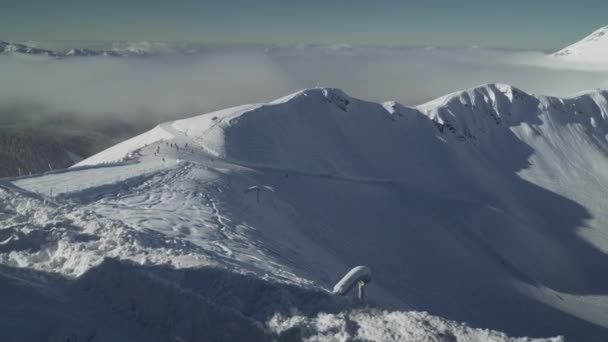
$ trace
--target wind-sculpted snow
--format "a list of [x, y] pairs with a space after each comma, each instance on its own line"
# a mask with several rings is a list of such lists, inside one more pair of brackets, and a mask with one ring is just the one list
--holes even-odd
[[[62, 341], [271, 341], [366, 340], [389, 341], [533, 341], [527, 338], [517, 339], [495, 331], [475, 329], [423, 313], [382, 310], [371, 306], [362, 307], [331, 296], [325, 292], [265, 281], [255, 276], [240, 275], [218, 268], [177, 269], [159, 266], [143, 266], [108, 259], [78, 278], [69, 280], [51, 274], [29, 270], [0, 266], [0, 290], [13, 295], [3, 299], [4, 307], [0, 312], [4, 324], [0, 336], [1, 340]], [[545, 341], [563, 341], [559, 337]]]
[[[370, 338], [370, 333], [383, 340], [402, 340], [403, 335], [431, 341], [460, 335], [473, 339], [491, 336], [497, 341], [511, 341], [505, 334], [468, 328], [424, 314], [412, 325], [394, 327], [382, 337], [378, 326], [369, 327], [365, 319], [357, 324], [357, 317], [367, 314], [377, 318], [394, 315], [416, 315], [416, 313], [382, 312], [372, 308], [359, 308], [354, 319], [342, 311], [357, 307], [354, 303], [333, 297], [326, 291], [267, 281], [253, 274], [236, 274], [205, 262], [205, 252], [199, 248], [150, 231], [139, 232], [102, 217], [83, 216], [37, 197], [1, 189], [2, 217], [1, 244], [0, 291], [8, 296], [3, 298], [4, 308], [0, 313], [4, 323], [0, 335], [1, 340], [69, 341], [223, 341], [316, 340], [325, 336]], [[303, 324], [307, 319], [316, 320], [315, 315], [335, 315], [331, 325], [315, 329]], [[181, 268], [179, 261], [185, 255], [179, 251], [189, 251], [203, 268]], [[138, 263], [114, 261], [108, 257], [134, 260]], [[71, 277], [67, 279], [47, 272], [58, 271]], [[339, 329], [346, 325], [350, 327], [347, 335]]]
[[[476, 330], [466, 326], [431, 316], [426, 313], [416, 312], [395, 312], [373, 309], [343, 311], [337, 314], [321, 313], [314, 317], [298, 316], [276, 316], [268, 323], [272, 329], [285, 335], [306, 341], [322, 341], [331, 340], [348, 341], [352, 340], [375, 341], [416, 341], [420, 342], [453, 341], [471, 342], [476, 341], [515, 341], [528, 342], [541, 341], [541, 339], [523, 338], [510, 338], [499, 332], [488, 330]], [[562, 337], [543, 340], [557, 342], [563, 341]]]
[[[152, 231], [143, 231], [127, 225], [122, 222], [98, 215], [89, 211], [67, 205], [60, 205], [53, 201], [26, 194], [18, 194], [0, 188], [0, 203], [2, 207], [0, 218], [0, 260], [2, 264], [17, 267], [23, 267], [37, 270], [57, 272], [71, 277], [81, 275], [107, 257], [119, 257], [144, 263], [159, 263], [193, 265], [212, 263], [199, 248], [185, 241], [170, 238]], [[151, 249], [155, 250], [159, 254], [149, 255]]]
[[[25, 269], [58, 274], [89, 285], [84, 298], [104, 298], [99, 305], [130, 332], [177, 339], [215, 339], [219, 332], [199, 330], [216, 324], [203, 317], [217, 309], [221, 317], [235, 316], [230, 336], [275, 336], [289, 340], [349, 339], [450, 341], [509, 340], [505, 335], [538, 337], [563, 335], [573, 341], [600, 341], [608, 335], [608, 290], [605, 193], [608, 188], [607, 92], [598, 91], [567, 99], [533, 95], [507, 85], [490, 84], [451, 94], [415, 108], [393, 102], [375, 103], [356, 99], [337, 89], [319, 88], [304, 90], [269, 103], [241, 106], [164, 124], [79, 163], [73, 169], [1, 183], [0, 261], [14, 272]], [[366, 305], [332, 296], [330, 289], [355, 265], [368, 265], [375, 278], [366, 288]], [[130, 262], [102, 261], [108, 257]], [[466, 322], [466, 327], [446, 320]]]

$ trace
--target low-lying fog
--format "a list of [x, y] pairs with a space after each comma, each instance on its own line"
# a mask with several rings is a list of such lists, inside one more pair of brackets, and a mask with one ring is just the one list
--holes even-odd
[[140, 118], [148, 122], [193, 115], [240, 104], [272, 100], [297, 90], [319, 85], [341, 88], [352, 96], [375, 101], [396, 100], [407, 105], [416, 105], [453, 91], [491, 82], [508, 83], [530, 92], [549, 95], [564, 96], [607, 85], [608, 69], [587, 69], [563, 63], [541, 52], [498, 50], [478, 48], [399, 48], [296, 45], [279, 47], [208, 47], [196, 53], [184, 54], [165, 54], [143, 57], [87, 57], [57, 58], [21, 55], [0, 55], [0, 112], [6, 113], [8, 108], [37, 108], [36, 114], [62, 112], [98, 118], [103, 115], [113, 114], [136, 121]]

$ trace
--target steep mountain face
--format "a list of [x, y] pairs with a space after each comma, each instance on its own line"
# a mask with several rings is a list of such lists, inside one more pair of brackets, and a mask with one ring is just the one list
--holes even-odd
[[605, 64], [608, 59], [608, 26], [599, 29], [583, 39], [553, 54], [553, 56], [558, 57], [561, 59], [572, 61], [592, 63], [601, 63]]
[[[280, 335], [296, 332], [302, 336], [420, 340], [485, 339], [476, 332], [463, 333], [429, 319], [434, 332], [416, 337], [419, 317], [398, 310], [421, 310], [477, 327], [499, 330], [518, 336], [563, 336], [576, 341], [601, 341], [608, 333], [608, 290], [605, 193], [608, 182], [608, 92], [600, 91], [566, 99], [532, 95], [508, 85], [490, 84], [451, 94], [417, 107], [407, 107], [394, 102], [374, 103], [352, 98], [338, 89], [322, 88], [305, 90], [266, 104], [246, 105], [163, 124], [80, 162], [68, 171], [5, 182], [2, 201], [13, 215], [2, 215], [0, 259], [9, 274], [26, 267], [37, 273], [61, 274], [75, 279], [77, 285], [88, 279], [82, 287], [114, 304], [112, 315], [134, 334], [165, 321], [154, 314], [171, 308], [147, 307], [141, 293], [125, 291], [119, 284], [141, 275], [172, 286], [171, 292], [155, 282], [150, 296], [174, 296], [173, 290], [191, 292], [206, 304], [235, 310], [247, 328], [251, 319]], [[352, 305], [326, 293], [351, 268], [357, 265], [370, 266], [374, 278], [367, 291], [374, 310], [355, 312]], [[191, 320], [185, 320], [191, 330], [164, 322], [181, 335], [202, 329]], [[138, 266], [106, 265], [103, 257], [132, 261]], [[50, 206], [29, 219], [28, 209]], [[113, 278], [103, 270], [125, 267]], [[20, 220], [30, 222], [27, 229], [15, 222]], [[220, 272], [211, 276], [207, 268], [212, 266]], [[118, 303], [134, 302], [132, 310]]]

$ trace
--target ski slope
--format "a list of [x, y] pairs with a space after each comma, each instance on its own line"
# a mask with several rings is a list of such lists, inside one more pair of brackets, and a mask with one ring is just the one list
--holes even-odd
[[[85, 340], [92, 335], [101, 340], [157, 340], [256, 339], [353, 339], [431, 341], [502, 341], [514, 336], [548, 337], [561, 336], [574, 341], [602, 341], [608, 336], [607, 215], [604, 197], [608, 184], [608, 92], [596, 91], [570, 98], [533, 95], [505, 84], [489, 84], [448, 95], [414, 108], [393, 102], [375, 103], [354, 98], [335, 88], [307, 89], [269, 103], [241, 106], [167, 123], [106, 150], [61, 172], [0, 182], [0, 262], [8, 291], [23, 291], [27, 312], [52, 312], [65, 300], [66, 316], [59, 320], [40, 314], [41, 326], [26, 333], [43, 335], [46, 328], [58, 326], [54, 336]], [[332, 287], [355, 265], [368, 265], [375, 276], [366, 289], [367, 305], [331, 294]], [[4, 336], [24, 336], [17, 319]], [[235, 323], [231, 326], [213, 320], [216, 315]], [[82, 319], [81, 328], [70, 328], [75, 319]], [[98, 317], [104, 317], [105, 327], [94, 325]], [[80, 297], [65, 299], [73, 288]], [[38, 298], [47, 291], [51, 293], [46, 302]], [[16, 313], [11, 309], [2, 312], [7, 318]]]

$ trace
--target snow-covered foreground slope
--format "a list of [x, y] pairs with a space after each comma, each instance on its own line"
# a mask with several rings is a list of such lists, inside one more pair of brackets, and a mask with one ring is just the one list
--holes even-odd
[[606, 65], [608, 62], [608, 26], [599, 29], [583, 39], [553, 54], [553, 56], [557, 57], [566, 61], [575, 62], [598, 64]]
[[[1, 183], [0, 259], [8, 293], [23, 306], [0, 312], [8, 317], [37, 314], [37, 329], [23, 329], [23, 320], [13, 319], [4, 334], [23, 337], [54, 336], [84, 340], [93, 335], [99, 340], [209, 340], [270, 338], [325, 340], [332, 336], [341, 339], [460, 341], [508, 340], [502, 333], [475, 329], [443, 319], [456, 320], [477, 328], [503, 331], [512, 336], [562, 336], [575, 341], [605, 340], [608, 335], [607, 217], [604, 198], [608, 181], [608, 123], [608, 92], [596, 92], [569, 99], [531, 95], [507, 85], [487, 85], [452, 94], [413, 109], [391, 102], [380, 104], [355, 99], [336, 89], [309, 89], [269, 103], [237, 107], [165, 124], [92, 157], [63, 172]], [[349, 270], [358, 265], [370, 266], [374, 277], [366, 292], [370, 305], [332, 296], [328, 290]]]
[[[424, 313], [386, 310], [374, 305], [363, 306], [347, 299], [336, 298], [322, 288], [294, 275], [282, 273], [271, 265], [266, 268], [274, 273], [250, 272], [252, 268], [221, 256], [229, 251], [219, 244], [214, 246], [212, 236], [208, 245], [202, 244], [203, 240], [184, 236], [175, 237], [150, 229], [132, 226], [122, 221], [94, 213], [72, 203], [62, 203], [3, 184], [0, 188], [0, 201], [2, 205], [0, 239], [0, 291], [2, 298], [0, 341], [261, 341], [276, 340], [295, 341], [346, 340], [361, 339], [383, 341], [528, 341], [531, 339], [513, 339], [496, 331], [475, 329]], [[249, 255], [250, 261], [256, 259], [255, 251]], [[210, 223], [206, 230], [218, 229]]]

